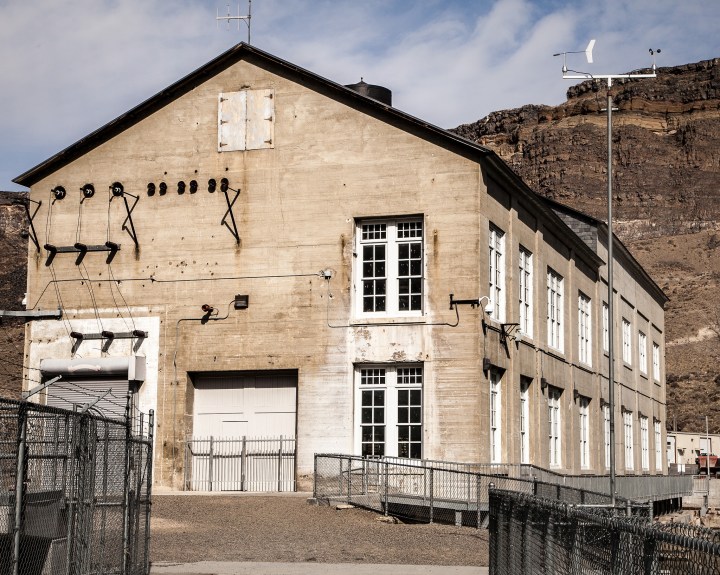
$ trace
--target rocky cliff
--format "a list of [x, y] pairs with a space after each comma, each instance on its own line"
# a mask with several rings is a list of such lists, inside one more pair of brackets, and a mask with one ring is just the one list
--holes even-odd
[[[27, 227], [24, 207], [12, 201], [26, 198], [28, 194], [0, 192], [0, 310], [23, 310], [22, 302], [26, 287], [27, 251], [27, 241], [24, 231]], [[24, 342], [24, 321], [14, 318], [2, 318], [0, 325], [0, 396], [12, 396], [21, 389], [21, 384]]]
[[[615, 231], [671, 298], [666, 315], [668, 394], [668, 421], [681, 429], [700, 429], [704, 424], [697, 416], [710, 415], [713, 429], [720, 431], [720, 247], [720, 65], [718, 58], [687, 65], [658, 69], [657, 79], [619, 80], [611, 89], [616, 110], [613, 114], [613, 202]], [[607, 214], [607, 88], [604, 82], [590, 80], [568, 88], [567, 101], [556, 107], [529, 105], [518, 109], [495, 112], [476, 122], [451, 130], [496, 151], [535, 191], [604, 220]]]

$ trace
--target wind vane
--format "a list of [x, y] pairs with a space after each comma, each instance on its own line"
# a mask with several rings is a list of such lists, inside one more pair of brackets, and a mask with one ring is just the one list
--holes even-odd
[[230, 13], [230, 5], [227, 4], [227, 16], [219, 16], [219, 9], [217, 12], [216, 19], [219, 28], [219, 20], [226, 20], [229, 29], [231, 19], [232, 20], [236, 20], [238, 25], [238, 30], [240, 30], [240, 22], [243, 21], [247, 24], [248, 38], [247, 43], [251, 44], [251, 8], [252, 0], [248, 0], [248, 11], [247, 15], [243, 16], [240, 13], [240, 6], [238, 3], [238, 15], [233, 17]]

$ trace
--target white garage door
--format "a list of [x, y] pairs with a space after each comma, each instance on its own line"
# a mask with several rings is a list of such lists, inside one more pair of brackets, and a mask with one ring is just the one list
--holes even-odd
[[296, 424], [296, 407], [297, 375], [284, 374], [262, 374], [200, 375], [195, 377], [193, 437], [294, 437]]

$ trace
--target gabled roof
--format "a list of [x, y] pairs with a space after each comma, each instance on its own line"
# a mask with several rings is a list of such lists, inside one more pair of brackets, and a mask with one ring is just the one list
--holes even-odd
[[[639, 281], [658, 302], [662, 305], [670, 300], [666, 293], [655, 282], [640, 263], [637, 261], [630, 251], [617, 236], [613, 232], [613, 239], [614, 255], [620, 259], [628, 267], [630, 271], [635, 273]], [[600, 237], [604, 237], [607, 241], [609, 228], [606, 222], [590, 215], [549, 198], [543, 197], [542, 201], [548, 205], [551, 209], [563, 212], [576, 219], [596, 228], [599, 232]]]
[[602, 264], [602, 260], [578, 237], [565, 224], [515, 172], [491, 150], [451, 132], [424, 121], [393, 107], [363, 95], [351, 89], [245, 43], [239, 43], [222, 54], [133, 108], [39, 164], [15, 178], [13, 182], [28, 187], [111, 139], [241, 60], [245, 60], [286, 78], [307, 86], [327, 96], [421, 138], [480, 163], [498, 179], [515, 190], [535, 209], [546, 217], [546, 225], [567, 238], [576, 252], [597, 267]]

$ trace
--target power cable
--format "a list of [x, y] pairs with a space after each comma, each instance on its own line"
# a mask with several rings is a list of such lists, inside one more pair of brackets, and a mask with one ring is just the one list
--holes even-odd
[[[90, 279], [90, 275], [84, 263], [85, 262], [81, 262], [82, 267], [85, 271], [87, 275], [86, 284], [89, 291], [90, 296], [93, 307], [98, 324], [100, 332], [104, 331], [103, 325], [99, 315], [99, 311], [92, 286], [92, 280]], [[80, 266], [77, 268], [81, 278], [85, 279], [80, 270]]]

